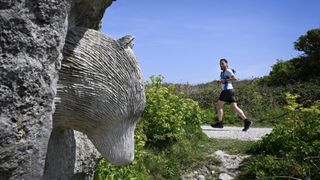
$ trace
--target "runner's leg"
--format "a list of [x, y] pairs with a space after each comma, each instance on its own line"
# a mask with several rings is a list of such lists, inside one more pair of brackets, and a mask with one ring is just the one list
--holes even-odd
[[224, 101], [218, 100], [216, 104], [217, 115], [219, 123], [220, 122], [222, 122], [223, 114], [223, 105], [226, 103]]
[[241, 117], [242, 120], [248, 119], [247, 118], [242, 110], [238, 107], [236, 102], [232, 102], [231, 104], [231, 108], [234, 113]]

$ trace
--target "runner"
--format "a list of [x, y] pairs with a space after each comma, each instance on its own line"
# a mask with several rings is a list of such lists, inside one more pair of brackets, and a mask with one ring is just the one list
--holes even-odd
[[238, 80], [237, 79], [234, 73], [234, 70], [228, 68], [228, 61], [225, 59], [220, 59], [220, 67], [222, 71], [221, 70], [220, 78], [221, 79], [216, 82], [221, 86], [222, 91], [216, 104], [217, 113], [218, 121], [214, 124], [210, 125], [214, 128], [223, 128], [222, 117], [223, 119], [223, 107], [225, 103], [226, 103], [230, 104], [232, 111], [241, 118], [244, 122], [244, 127], [243, 131], [247, 131], [251, 125], [252, 122], [248, 119], [247, 118], [244, 113], [237, 105], [237, 101], [235, 95], [234, 89], [233, 88], [232, 81]]

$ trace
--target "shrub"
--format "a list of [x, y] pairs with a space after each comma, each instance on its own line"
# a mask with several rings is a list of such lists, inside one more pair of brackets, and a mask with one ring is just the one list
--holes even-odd
[[142, 115], [143, 126], [143, 130], [147, 138], [147, 144], [151, 146], [158, 147], [164, 147], [180, 140], [186, 135], [185, 131], [187, 126], [192, 126], [194, 131], [195, 130], [201, 131], [200, 126], [202, 117], [202, 113], [198, 103], [190, 99], [185, 98], [183, 93], [176, 93], [175, 86], [171, 85], [167, 87], [161, 86], [163, 78], [162, 76], [151, 76], [151, 82], [147, 86], [146, 92], [147, 104], [145, 110]]
[[202, 132], [200, 126], [203, 117], [203, 113], [200, 108], [197, 102], [190, 99], [185, 98], [183, 93], [177, 93], [174, 86], [165, 86], [162, 84], [163, 76], [152, 76], [151, 83], [147, 83], [146, 95], [147, 99], [147, 104], [145, 109], [137, 124], [135, 135], [135, 159], [130, 165], [118, 167], [113, 165], [102, 158], [99, 162], [96, 169], [95, 179], [105, 179], [109, 180], [118, 179], [143, 179], [179, 179], [182, 171], [188, 167], [195, 166], [205, 156], [203, 151], [209, 148], [207, 144], [208, 138]]
[[248, 167], [246, 168], [244, 177], [248, 176], [256, 178], [280, 176], [285, 176], [306, 179], [310, 177], [313, 179], [320, 179], [319, 169], [320, 163], [320, 158], [319, 154], [320, 150], [320, 101], [316, 101], [313, 105], [308, 108], [304, 108], [302, 105], [297, 103], [296, 100], [299, 96], [286, 93], [287, 104], [286, 109], [291, 112], [286, 117], [284, 122], [275, 126], [275, 127], [271, 134], [267, 135], [260, 141], [259, 141], [252, 147], [251, 152], [257, 155]]

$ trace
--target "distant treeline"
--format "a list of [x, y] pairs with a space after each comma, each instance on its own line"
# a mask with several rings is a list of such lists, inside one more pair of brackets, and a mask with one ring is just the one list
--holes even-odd
[[320, 29], [313, 29], [308, 31], [305, 35], [300, 36], [298, 40], [294, 44], [294, 48], [299, 51], [302, 51], [303, 53], [301, 56], [293, 58], [287, 61], [280, 60], [273, 66], [271, 71], [269, 75], [264, 77], [259, 80], [259, 84], [264, 84], [270, 86], [282, 86], [299, 82], [303, 82], [310, 81], [316, 83], [320, 83]]
[[[240, 101], [246, 99], [245, 95], [251, 98], [255, 93], [251, 92], [253, 91], [262, 95], [264, 99], [271, 99], [269, 103], [272, 106], [275, 98], [278, 104], [283, 105], [285, 102], [282, 92], [287, 91], [291, 93], [300, 95], [299, 102], [307, 106], [314, 101], [320, 99], [320, 91], [318, 90], [320, 85], [320, 29], [313, 29], [308, 31], [305, 35], [300, 36], [294, 44], [295, 49], [303, 52], [300, 56], [286, 61], [280, 60], [275, 64], [273, 66], [269, 75], [251, 80], [247, 80], [236, 82], [234, 84]], [[185, 93], [187, 97], [191, 98], [199, 102], [199, 105], [203, 108], [210, 108], [213, 106], [220, 91], [219, 87], [213, 80], [212, 82], [195, 85], [185, 84], [176, 84], [177, 91]], [[242, 103], [248, 105], [250, 101]]]

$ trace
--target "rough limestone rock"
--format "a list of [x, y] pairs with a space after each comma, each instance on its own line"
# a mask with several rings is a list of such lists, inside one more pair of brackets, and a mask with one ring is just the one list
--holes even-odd
[[[67, 174], [62, 179], [74, 178], [79, 179], [92, 170], [90, 163], [90, 157], [97, 157], [97, 152], [91, 147], [90, 142], [84, 134], [80, 139], [72, 127], [87, 134], [102, 153], [106, 157], [118, 163], [127, 162], [134, 154], [120, 152], [120, 156], [109, 153], [101, 146], [109, 144], [101, 140], [106, 134], [101, 132], [101, 135], [93, 133], [83, 122], [83, 127], [77, 127], [67, 123], [59, 121], [56, 126], [51, 117], [55, 111], [54, 100], [57, 88], [58, 74], [63, 56], [62, 52], [68, 30], [76, 26], [99, 30], [101, 19], [105, 10], [112, 2], [111, 0], [0, 0], [0, 7], [0, 134], [0, 179], [23, 179], [30, 180], [42, 179], [45, 171], [46, 177], [50, 177], [50, 168], [55, 166], [56, 160], [50, 162], [51, 155], [60, 152], [58, 160], [64, 157], [64, 163], [60, 165], [70, 171], [63, 172], [57, 169], [56, 174]], [[130, 138], [132, 134], [121, 129], [120, 133], [114, 136], [121, 137], [121, 133], [127, 137], [114, 146], [122, 147]], [[126, 123], [125, 128], [133, 129], [136, 117], [134, 117], [130, 126]], [[127, 110], [133, 112], [126, 115], [135, 114], [134, 109], [129, 106]], [[125, 149], [130, 150], [133, 144], [129, 144]], [[88, 153], [82, 153], [87, 149], [93, 150]], [[98, 126], [104, 125], [97, 120]], [[51, 146], [56, 143], [56, 148]], [[116, 120], [115, 124], [121, 123]], [[122, 117], [118, 119], [129, 119]], [[45, 161], [47, 157], [46, 168]], [[73, 176], [71, 170], [75, 173]], [[113, 139], [113, 136], [108, 138]]]
[[[101, 157], [99, 152], [96, 149], [92, 143], [87, 137], [86, 135], [80, 132], [72, 130], [53, 130], [52, 132], [49, 144], [56, 147], [48, 147], [48, 154], [52, 154], [51, 159], [47, 159], [46, 162], [45, 174], [43, 179], [49, 179], [47, 180], [56, 179], [69, 179], [80, 180], [84, 179], [88, 180], [93, 179], [94, 173], [94, 169], [98, 159]], [[60, 137], [63, 136], [63, 138]]]
[[222, 173], [221, 175], [220, 173], [218, 180], [232, 180], [235, 178], [226, 173]]
[[62, 58], [62, 51], [67, 30], [67, 18], [70, 7], [70, 3], [64, 0], [46, 1], [2, 0], [0, 3], [0, 179], [39, 179], [42, 177], [44, 166], [48, 142], [52, 127], [52, 114], [54, 110], [53, 102], [55, 95], [58, 69]]
[[80, 132], [76, 131], [74, 131], [75, 138], [76, 142], [76, 147], [75, 166], [73, 178], [73, 179], [77, 180], [84, 179], [93, 179], [94, 171], [97, 162], [101, 157], [101, 155], [97, 150], [92, 143], [87, 137], [86, 135]]
[[[75, 28], [69, 31], [64, 49], [64, 58], [59, 76], [56, 111], [53, 117], [54, 121], [53, 136], [49, 139], [55, 143], [49, 143], [45, 175], [46, 179], [59, 179], [60, 177], [72, 177], [73, 173], [75, 158], [75, 142], [73, 135], [72, 129], [85, 133], [101, 154], [114, 164], [120, 165], [130, 163], [134, 157], [134, 131], [136, 122], [143, 110], [145, 105], [145, 98], [143, 81], [139, 67], [131, 48], [133, 38], [130, 36], [126, 36], [116, 41], [100, 32], [94, 30], [83, 28]], [[55, 172], [60, 168], [65, 174], [56, 174]], [[71, 158], [67, 164], [64, 159]]]

